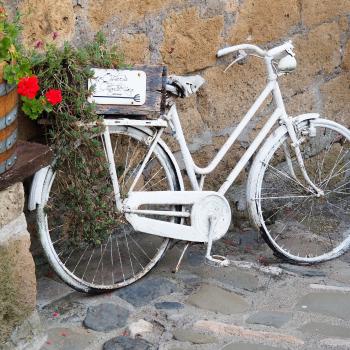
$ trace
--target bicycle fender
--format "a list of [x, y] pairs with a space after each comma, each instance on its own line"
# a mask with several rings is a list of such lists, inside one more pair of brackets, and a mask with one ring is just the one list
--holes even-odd
[[29, 211], [32, 211], [36, 209], [37, 205], [41, 203], [42, 190], [46, 176], [47, 173], [50, 167], [51, 166], [48, 166], [41, 169], [37, 172], [35, 174], [32, 181], [30, 193], [28, 201], [28, 207]]
[[321, 116], [317, 113], [304, 113], [306, 114], [302, 114], [293, 118], [293, 124], [296, 125], [297, 125], [302, 122], [307, 120], [316, 119], [320, 117]]

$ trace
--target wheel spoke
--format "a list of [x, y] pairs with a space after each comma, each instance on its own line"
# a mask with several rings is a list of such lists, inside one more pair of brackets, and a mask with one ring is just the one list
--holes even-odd
[[315, 121], [312, 126], [316, 128], [316, 134], [304, 136], [300, 148], [304, 162], [306, 172], [316, 185], [324, 190], [324, 195], [317, 196], [314, 192], [303, 183], [303, 175], [297, 171], [294, 176], [286, 172], [286, 164], [285, 148], [287, 133], [278, 141], [278, 146], [274, 145], [273, 151], [267, 152], [267, 160], [261, 160], [261, 170], [257, 170], [259, 174], [256, 181], [261, 187], [256, 189], [256, 194], [253, 198], [259, 213], [258, 217], [262, 220], [266, 234], [265, 238], [272, 243], [271, 245], [280, 255], [292, 260], [303, 262], [316, 262], [329, 259], [339, 255], [342, 243], [348, 235], [350, 223], [350, 180], [348, 175], [350, 171], [349, 146], [350, 134], [332, 124], [330, 128], [325, 121]]

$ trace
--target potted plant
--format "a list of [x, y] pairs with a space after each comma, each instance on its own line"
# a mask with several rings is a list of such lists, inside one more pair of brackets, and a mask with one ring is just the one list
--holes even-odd
[[34, 120], [40, 117], [44, 111], [51, 112], [54, 105], [59, 104], [62, 100], [61, 90], [55, 89], [46, 89], [45, 93], [39, 94], [40, 89], [38, 77], [33, 75], [32, 68], [37, 56], [36, 53], [25, 51], [20, 44], [19, 37], [21, 32], [20, 17], [18, 13], [14, 19], [10, 21], [4, 8], [0, 6], [0, 174], [11, 168], [14, 164], [16, 160], [17, 123], [18, 103], [18, 95], [20, 95], [22, 106], [22, 111], [30, 118]]

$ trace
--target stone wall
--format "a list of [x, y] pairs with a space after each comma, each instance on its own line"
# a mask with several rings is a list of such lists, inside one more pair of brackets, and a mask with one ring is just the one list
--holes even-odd
[[30, 236], [27, 230], [27, 224], [26, 219], [23, 213], [24, 199], [24, 192], [22, 183], [17, 183], [6, 189], [0, 192], [0, 345], [0, 349], [13, 349], [17, 347], [21, 348], [22, 345], [33, 341], [37, 334], [39, 322], [35, 311], [36, 303], [36, 288], [35, 269], [33, 259], [29, 251], [30, 243]]
[[[293, 115], [311, 111], [319, 112], [324, 116], [350, 124], [349, 114], [350, 104], [350, 47], [349, 32], [350, 0], [191, 0], [187, 1], [175, 0], [63, 0], [59, 2], [52, 0], [4, 0], [10, 9], [18, 7], [24, 15], [23, 20], [24, 29], [23, 42], [32, 48], [38, 40], [51, 41], [54, 32], [58, 33], [58, 43], [69, 40], [78, 45], [93, 37], [97, 31], [103, 31], [111, 44], [117, 44], [124, 52], [129, 63], [165, 63], [171, 73], [183, 74], [200, 73], [208, 80], [197, 96], [179, 102], [181, 115], [187, 139], [198, 163], [202, 165], [215, 153], [265, 84], [265, 73], [263, 63], [256, 58], [250, 58], [247, 64], [234, 66], [226, 74], [222, 71], [229, 62], [229, 57], [217, 60], [215, 56], [216, 51], [224, 46], [246, 42], [259, 44], [267, 49], [290, 38], [294, 41], [299, 66], [296, 72], [280, 79], [288, 111]], [[248, 145], [252, 136], [243, 132], [238, 143], [219, 167], [219, 172], [207, 182], [213, 187], [225, 176], [230, 166]], [[261, 108], [256, 118], [250, 125], [251, 134], [255, 134], [272, 108], [269, 102]], [[174, 151], [179, 150], [173, 144]]]

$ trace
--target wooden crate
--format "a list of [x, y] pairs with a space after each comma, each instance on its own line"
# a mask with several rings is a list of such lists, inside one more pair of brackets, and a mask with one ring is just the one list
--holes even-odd
[[146, 102], [142, 105], [138, 106], [126, 105], [111, 105], [101, 104], [97, 105], [97, 113], [103, 115], [113, 117], [117, 116], [136, 117], [158, 118], [160, 114], [165, 111], [166, 85], [167, 70], [165, 66], [138, 65], [129, 70], [143, 70], [146, 74]]

